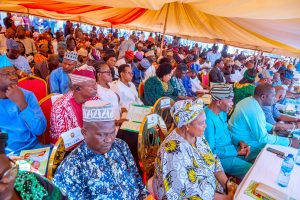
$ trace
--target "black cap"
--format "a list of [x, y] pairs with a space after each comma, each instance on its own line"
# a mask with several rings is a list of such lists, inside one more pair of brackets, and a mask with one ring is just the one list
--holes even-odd
[[6, 142], [8, 138], [8, 135], [5, 133], [0, 132], [0, 154], [5, 154], [5, 152]]

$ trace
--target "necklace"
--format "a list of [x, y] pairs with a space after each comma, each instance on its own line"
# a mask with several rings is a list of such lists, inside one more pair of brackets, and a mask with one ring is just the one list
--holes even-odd
[[160, 79], [159, 79], [162, 85], [162, 87], [164, 91], [164, 92], [168, 91], [168, 83], [164, 82]]

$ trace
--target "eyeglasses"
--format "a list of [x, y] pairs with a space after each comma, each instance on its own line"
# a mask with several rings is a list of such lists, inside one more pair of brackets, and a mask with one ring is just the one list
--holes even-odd
[[0, 73], [0, 76], [4, 77], [17, 76], [17, 74], [14, 70], [14, 72], [2, 73]]
[[17, 176], [18, 172], [18, 166], [14, 161], [10, 160], [12, 163], [12, 167], [6, 171], [5, 171], [0, 180], [0, 183], [4, 181], [3, 180], [4, 178], [8, 179], [9, 182], [13, 181]]
[[107, 74], [111, 74], [111, 71], [109, 70], [107, 71], [101, 71], [103, 72], [100, 71], [99, 73]]

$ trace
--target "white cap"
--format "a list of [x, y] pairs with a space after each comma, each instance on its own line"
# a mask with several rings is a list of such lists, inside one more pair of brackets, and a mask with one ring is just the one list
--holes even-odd
[[74, 61], [79, 61], [77, 60], [78, 58], [78, 53], [74, 51], [68, 51], [70, 52], [65, 52], [64, 57], [64, 59], [66, 59]]
[[103, 101], [99, 100], [91, 100], [86, 102], [85, 102], [82, 107], [83, 111], [83, 121], [86, 122], [90, 122], [109, 121], [114, 121], [114, 113], [112, 104], [111, 104], [108, 102]]

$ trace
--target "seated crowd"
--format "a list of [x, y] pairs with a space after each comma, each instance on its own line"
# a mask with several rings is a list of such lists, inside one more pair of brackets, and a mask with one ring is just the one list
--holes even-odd
[[[112, 34], [97, 33], [93, 30], [90, 34], [82, 32], [79, 25], [74, 33], [73, 24], [68, 21], [63, 32], [52, 33], [48, 31], [40, 34], [34, 34], [21, 26], [13, 27], [9, 18], [5, 18], [6, 31], [4, 35], [6, 47], [0, 58], [0, 199], [176, 199], [233, 199], [237, 186], [228, 176], [233, 176], [242, 180], [265, 145], [274, 144], [296, 148], [300, 148], [300, 140], [288, 137], [290, 130], [300, 128], [300, 118], [279, 112], [279, 107], [288, 104], [299, 106], [300, 98], [298, 93], [294, 91], [295, 70], [293, 65], [285, 61], [274, 61], [267, 57], [246, 56], [242, 54], [230, 54], [218, 51], [216, 44], [210, 50], [202, 49], [196, 44], [192, 48], [174, 43], [168, 45], [159, 34], [154, 38], [152, 33], [146, 41], [143, 31], [139, 37], [135, 32], [126, 39], [118, 34], [118, 29]], [[132, 104], [152, 106], [162, 97], [168, 97], [176, 101], [169, 112], [176, 127], [161, 143], [154, 165], [155, 169], [149, 188], [143, 181], [143, 175], [137, 154], [137, 135], [120, 130], [120, 126], [126, 121], [124, 117]], [[51, 181], [31, 172], [20, 171], [10, 157], [19, 155], [21, 151], [55, 145], [62, 134], [77, 127], [81, 128], [84, 140], [61, 162]], [[39, 77], [47, 82], [51, 93], [62, 94], [53, 104], [49, 121], [50, 144], [40, 144], [38, 137], [46, 132], [47, 120], [33, 92], [18, 87], [18, 79], [24, 77]], [[207, 106], [201, 99], [208, 95], [212, 98]]]

